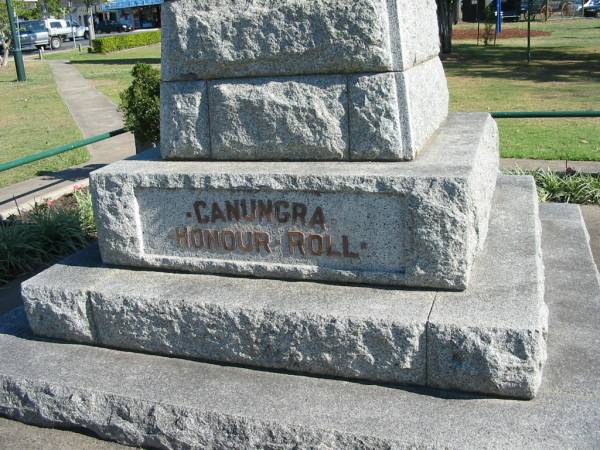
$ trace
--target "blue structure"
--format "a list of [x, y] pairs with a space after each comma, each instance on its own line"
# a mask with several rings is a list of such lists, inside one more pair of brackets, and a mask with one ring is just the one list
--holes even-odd
[[114, 0], [104, 3], [101, 8], [103, 12], [109, 14], [111, 20], [116, 20], [121, 23], [127, 24], [136, 29], [145, 28], [160, 28], [160, 6], [164, 0]]

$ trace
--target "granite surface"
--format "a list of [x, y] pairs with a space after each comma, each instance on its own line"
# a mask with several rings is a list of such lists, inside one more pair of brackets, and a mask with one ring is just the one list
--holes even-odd
[[[32, 330], [41, 336], [163, 354], [381, 382], [437, 386], [498, 395], [531, 398], [538, 389], [545, 356], [547, 314], [543, 300], [543, 269], [539, 250], [540, 238], [535, 187], [530, 177], [499, 178], [491, 221], [490, 237], [476, 264], [472, 282], [464, 293], [407, 290], [160, 272], [102, 267], [98, 253], [93, 250], [51, 268], [23, 284], [23, 296]], [[62, 278], [73, 280], [64, 285]]]
[[111, 264], [172, 269], [206, 273], [223, 273], [286, 278], [462, 289], [466, 288], [473, 260], [484, 241], [498, 166], [498, 138], [496, 124], [487, 114], [454, 114], [430, 142], [418, 159], [412, 162], [391, 163], [329, 162], [325, 163], [229, 162], [169, 162], [158, 160], [156, 152], [108, 166], [93, 173], [90, 182], [98, 226], [98, 234], [103, 261]]
[[294, 0], [245, 0], [241, 3], [236, 0], [178, 0], [166, 2], [162, 10], [162, 78], [166, 81], [189, 79], [215, 79], [262, 76], [334, 74], [370, 72], [402, 71], [438, 55], [439, 51], [435, 0], [425, 0], [418, 3], [410, 0], [316, 0], [309, 2]]
[[207, 159], [211, 154], [211, 146], [209, 128], [209, 113], [207, 83], [202, 81], [185, 82], [161, 83], [160, 104], [160, 149], [163, 158], [174, 159]]
[[312, 448], [323, 446], [330, 448], [537, 448], [596, 448], [600, 443], [600, 353], [598, 323], [600, 316], [600, 290], [597, 271], [591, 256], [587, 234], [578, 207], [571, 205], [542, 205], [540, 213], [543, 231], [542, 243], [546, 275], [545, 298], [550, 310], [549, 325], [548, 360], [538, 396], [532, 401], [506, 400], [462, 395], [430, 389], [408, 389], [247, 369], [78, 345], [36, 340], [31, 335], [22, 310], [3, 317], [0, 325], [0, 414], [37, 425], [85, 429], [105, 438], [136, 446], [159, 448], [253, 448], [278, 447]]
[[440, 59], [436, 57], [403, 72], [390, 72], [381, 74], [365, 73], [353, 75], [310, 75], [291, 77], [274, 77], [205, 81], [161, 82], [161, 155], [167, 160], [292, 161], [398, 161], [415, 159], [426, 143], [447, 118], [449, 99], [446, 78]]
[[242, 79], [211, 83], [209, 92], [210, 114], [211, 156], [216, 160], [339, 160], [348, 159], [348, 104], [346, 78], [341, 76], [307, 76], [291, 78], [262, 78], [247, 80]]

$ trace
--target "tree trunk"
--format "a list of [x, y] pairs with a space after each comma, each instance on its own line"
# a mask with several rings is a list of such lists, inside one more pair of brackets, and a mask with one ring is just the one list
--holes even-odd
[[89, 36], [90, 44], [93, 39], [95, 39], [95, 32], [94, 23], [93, 12], [91, 7], [88, 7], [88, 24]]
[[436, 0], [437, 6], [439, 33], [440, 38], [441, 52], [444, 54], [449, 54], [452, 50], [452, 31], [454, 19], [454, 9], [456, 4], [454, 0]]
[[1, 60], [1, 67], [4, 67], [8, 65], [10, 47], [11, 43], [11, 42], [10, 38], [9, 40], [5, 41], [3, 54]]

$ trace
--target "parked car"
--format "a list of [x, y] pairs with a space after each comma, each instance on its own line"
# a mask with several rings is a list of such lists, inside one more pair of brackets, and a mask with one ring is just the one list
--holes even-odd
[[22, 50], [28, 50], [46, 48], [57, 49], [61, 47], [63, 41], [70, 38], [71, 28], [65, 20], [52, 18], [48, 19], [25, 21], [19, 23], [20, 28], [19, 31]]
[[95, 27], [95, 31], [98, 33], [126, 32], [132, 31], [132, 27], [113, 20], [114, 21], [109, 21], [99, 22]]
[[33, 50], [50, 46], [50, 35], [44, 20], [33, 20], [31, 21], [23, 21], [19, 23], [19, 31], [21, 47], [24, 50]]
[[75, 35], [75, 39], [89, 39], [89, 31], [88, 27], [82, 26], [78, 23], [79, 22], [73, 21], [74, 22], [67, 21], [67, 25], [68, 25], [70, 30], [73, 30], [70, 32], [71, 40], [74, 33]]

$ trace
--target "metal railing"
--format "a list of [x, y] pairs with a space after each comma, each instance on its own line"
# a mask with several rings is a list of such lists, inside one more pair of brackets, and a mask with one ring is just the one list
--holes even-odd
[[[101, 141], [105, 140], [118, 135], [126, 133], [126, 129], [122, 128], [73, 142], [69, 144], [57, 147], [15, 160], [4, 163], [0, 163], [0, 172], [1, 172], [66, 152], [78, 148]], [[521, 112], [494, 112], [490, 113], [493, 118], [500, 119], [550, 118], [600, 118], [600, 111], [596, 110], [586, 110], [584, 111], [543, 111]]]
[[18, 159], [4, 163], [0, 163], [0, 172], [15, 168], [27, 164], [43, 159], [47, 158], [69, 151], [91, 144], [101, 141], [126, 133], [127, 129], [121, 128], [84, 139], [76, 141], [72, 143], [53, 148]]

